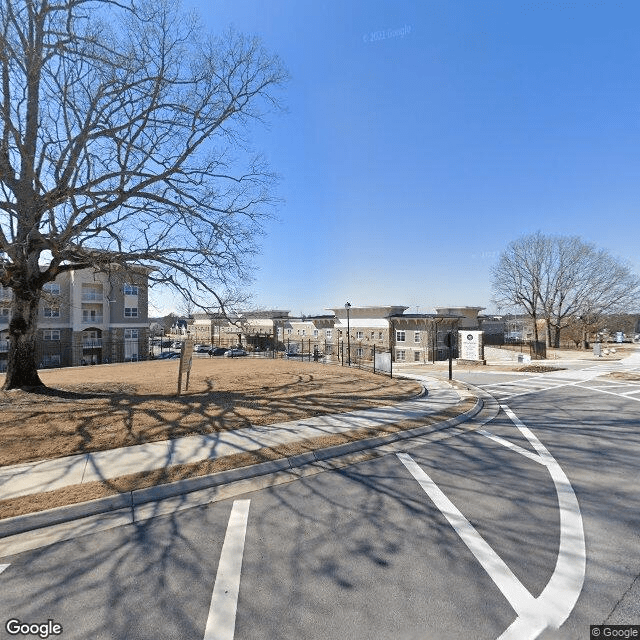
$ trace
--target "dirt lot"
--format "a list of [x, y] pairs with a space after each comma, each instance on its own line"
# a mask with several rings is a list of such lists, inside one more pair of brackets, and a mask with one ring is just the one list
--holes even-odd
[[41, 378], [51, 389], [44, 392], [0, 391], [0, 466], [91, 451], [103, 450], [199, 433], [208, 433], [253, 425], [265, 425], [328, 413], [335, 413], [388, 404], [416, 395], [421, 390], [417, 382], [381, 376], [359, 370], [318, 364], [263, 359], [196, 358], [193, 363], [189, 389], [177, 398], [178, 360], [51, 370], [41, 372]]

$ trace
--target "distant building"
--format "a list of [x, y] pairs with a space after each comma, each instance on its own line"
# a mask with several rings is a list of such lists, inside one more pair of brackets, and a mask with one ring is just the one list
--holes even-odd
[[442, 359], [448, 355], [448, 349], [445, 342], [446, 334], [452, 332], [457, 339], [457, 330], [462, 319], [462, 315], [451, 313], [423, 314], [406, 314], [407, 306], [373, 306], [369, 307], [350, 307], [347, 319], [347, 309], [340, 307], [332, 309], [337, 319], [335, 326], [335, 350], [339, 358], [346, 359], [350, 357], [352, 362], [373, 361], [375, 350], [390, 351], [394, 362], [425, 362]]
[[[38, 365], [42, 368], [113, 362], [134, 361], [146, 356], [148, 352], [148, 275], [152, 269], [141, 267], [131, 267], [125, 270], [114, 264], [108, 272], [89, 269], [71, 270], [61, 274], [53, 281], [44, 286], [40, 303], [37, 334], [37, 349]], [[0, 370], [5, 370], [8, 351], [8, 327], [11, 317], [12, 290], [0, 288]]]

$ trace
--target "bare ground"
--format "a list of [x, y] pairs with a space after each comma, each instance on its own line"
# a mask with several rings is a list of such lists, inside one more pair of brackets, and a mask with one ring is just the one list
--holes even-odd
[[[265, 425], [328, 413], [336, 413], [389, 404], [414, 397], [421, 391], [421, 386], [414, 381], [375, 375], [369, 372], [335, 366], [277, 360], [201, 358], [194, 360], [189, 389], [177, 398], [178, 361], [164, 361], [41, 371], [41, 378], [50, 388], [39, 391], [0, 391], [0, 466], [137, 444], [199, 433], [208, 433], [255, 425]], [[0, 501], [0, 518], [11, 517], [248, 465], [434, 422], [458, 415], [472, 408], [474, 401], [467, 400], [435, 416], [416, 422], [407, 421], [374, 429], [363, 429], [230, 456], [125, 476], [111, 480], [72, 486], [54, 491]]]
[[177, 397], [178, 360], [50, 370], [41, 372], [41, 378], [50, 388], [40, 391], [0, 391], [0, 466], [121, 447], [195, 434], [211, 433], [254, 425], [265, 425], [329, 413], [336, 413], [389, 404], [415, 396], [421, 390], [417, 382], [381, 376], [364, 371], [320, 364], [264, 359], [196, 358], [193, 363], [188, 391]]

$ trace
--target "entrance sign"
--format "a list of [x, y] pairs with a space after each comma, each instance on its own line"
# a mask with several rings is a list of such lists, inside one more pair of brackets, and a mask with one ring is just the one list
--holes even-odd
[[391, 354], [390, 352], [382, 352], [376, 351], [374, 358], [374, 371], [381, 371], [387, 373], [391, 373], [392, 369]]
[[187, 338], [182, 344], [181, 349], [179, 370], [178, 379], [178, 386], [177, 395], [180, 396], [182, 389], [182, 379], [183, 373], [186, 373], [186, 385], [185, 390], [188, 390], [190, 373], [192, 362], [192, 358], [194, 343], [193, 338]]
[[459, 346], [459, 359], [475, 361], [484, 361], [483, 331], [471, 330], [459, 330], [459, 338], [458, 342]]

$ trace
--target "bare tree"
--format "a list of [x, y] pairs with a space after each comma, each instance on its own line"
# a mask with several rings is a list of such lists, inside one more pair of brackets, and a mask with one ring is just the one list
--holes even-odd
[[65, 270], [137, 264], [154, 267], [149, 281], [167, 284], [189, 299], [213, 299], [222, 307], [249, 277], [248, 260], [254, 255], [262, 218], [270, 213], [274, 177], [259, 158], [252, 155], [247, 138], [251, 124], [278, 106], [277, 91], [287, 76], [277, 58], [266, 53], [257, 41], [231, 32], [219, 38], [204, 37], [195, 17], [182, 15], [172, 0], [133, 0], [124, 4], [109, 0], [2, 0], [0, 7], [0, 71], [2, 85], [0, 167], [0, 284], [13, 290], [8, 370], [4, 388], [41, 386], [35, 363], [35, 336], [42, 286]]
[[492, 284], [495, 304], [500, 308], [515, 306], [524, 310], [532, 319], [534, 336], [534, 340], [538, 342], [538, 328], [537, 323], [540, 313], [540, 296], [543, 279], [545, 258], [548, 254], [548, 238], [539, 232], [513, 241], [501, 255], [497, 264], [492, 268]]
[[598, 323], [598, 319], [606, 314], [619, 313], [636, 309], [640, 298], [640, 278], [621, 260], [575, 236], [545, 236], [539, 232], [521, 238], [512, 243], [502, 255], [493, 273], [494, 278], [493, 285], [497, 300], [505, 301], [522, 306], [535, 322], [537, 317], [544, 317], [547, 329], [547, 346], [560, 347], [561, 331], [571, 326], [575, 336], [576, 324], [583, 326], [583, 334]]

